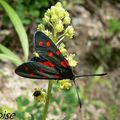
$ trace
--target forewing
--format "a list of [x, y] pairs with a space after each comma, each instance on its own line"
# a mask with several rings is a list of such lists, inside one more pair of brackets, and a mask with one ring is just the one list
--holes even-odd
[[51, 67], [52, 63], [51, 65], [47, 60], [44, 59], [42, 60], [38, 58], [39, 59], [35, 58], [30, 59], [32, 60], [32, 61], [24, 63], [18, 67], [15, 71], [15, 73], [23, 77], [38, 79], [59, 79], [57, 80], [61, 79], [62, 79], [62, 78], [59, 72], [53, 67]]
[[65, 69], [69, 67], [68, 62], [61, 53], [57, 47], [48, 36], [47, 36], [43, 33], [39, 31], [37, 31], [34, 36], [34, 43], [35, 51], [41, 56], [42, 56], [46, 59], [54, 64], [56, 68], [61, 69], [59, 68]]

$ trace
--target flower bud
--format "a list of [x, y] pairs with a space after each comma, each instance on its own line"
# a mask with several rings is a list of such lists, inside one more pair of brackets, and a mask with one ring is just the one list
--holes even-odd
[[65, 44], [63, 43], [61, 43], [59, 47], [60, 52], [64, 55], [68, 52], [67, 51], [65, 48]]
[[55, 8], [54, 9], [55, 13], [58, 17], [59, 19], [63, 19], [64, 17], [65, 12], [64, 8], [63, 8], [61, 3], [59, 2], [54, 6]]
[[55, 8], [56, 10], [55, 6], [52, 6], [50, 10], [50, 12], [51, 16], [55, 15]]
[[44, 22], [47, 23], [49, 22], [49, 17], [45, 15], [43, 19]]
[[60, 20], [58, 24], [56, 24], [55, 29], [56, 33], [59, 32], [60, 32], [64, 29], [63, 25], [61, 21]]
[[63, 89], [68, 89], [66, 90], [70, 89], [71, 85], [72, 87], [70, 80], [66, 79], [64, 80], [62, 80], [58, 83], [60, 83], [60, 88]]
[[52, 22], [56, 23], [58, 21], [58, 17], [55, 13], [53, 16], [52, 14], [51, 21]]
[[72, 38], [74, 34], [74, 30], [72, 26], [68, 26], [65, 31], [64, 33], [65, 37]]
[[64, 17], [65, 11], [63, 8], [56, 8], [56, 11], [55, 12], [60, 19], [63, 19], [65, 16]]
[[43, 24], [39, 24], [37, 28], [37, 30], [43, 31], [44, 29], [45, 31], [45, 26]]
[[69, 54], [71, 55], [67, 55], [66, 59], [68, 60], [69, 64], [71, 67], [75, 67], [77, 65], [77, 61], [75, 59], [74, 61], [75, 54]]
[[66, 16], [63, 20], [63, 23], [66, 24], [70, 24], [70, 17]]
[[45, 16], [46, 16], [50, 17], [51, 13], [50, 9], [49, 9], [45, 12]]
[[38, 53], [37, 52], [33, 52], [33, 55], [36, 57], [40, 57]]
[[44, 34], [51, 38], [52, 34], [49, 30], [46, 30], [42, 31]]
[[57, 2], [55, 6], [58, 7], [62, 7], [62, 4], [59, 2]]
[[66, 10], [64, 14], [65, 17], [69, 17], [69, 14]]

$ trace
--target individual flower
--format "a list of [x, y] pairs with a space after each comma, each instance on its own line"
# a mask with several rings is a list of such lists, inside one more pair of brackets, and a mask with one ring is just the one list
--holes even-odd
[[63, 43], [62, 42], [59, 46], [60, 53], [61, 52], [64, 56], [67, 52], [67, 51], [65, 47], [65, 44]]
[[72, 38], [74, 34], [74, 30], [72, 26], [68, 26], [65, 31], [64, 34], [66, 37], [71, 38]]
[[46, 95], [46, 91], [43, 89], [39, 89], [35, 88], [33, 95], [35, 100], [38, 102], [43, 101], [45, 101]]
[[65, 16], [65, 10], [62, 8], [56, 8], [55, 14], [56, 13], [60, 19], [63, 19]]
[[56, 10], [55, 6], [52, 6], [50, 10], [50, 15], [52, 16], [56, 14], [55, 12]]
[[33, 52], [33, 54], [35, 57], [39, 57], [39, 54], [37, 52]]
[[64, 27], [61, 20], [60, 19], [57, 25], [56, 23], [55, 30], [56, 33], [59, 32], [63, 31]]
[[56, 16], [57, 14], [59, 18], [62, 19], [66, 16], [64, 16], [65, 14], [65, 9], [63, 8], [61, 3], [59, 1], [55, 6], [54, 11], [55, 9]]
[[50, 19], [46, 14], [43, 19], [44, 22], [47, 23], [48, 23]]
[[45, 13], [45, 17], [46, 16], [50, 17], [51, 16], [51, 12], [49, 8]]
[[59, 19], [57, 15], [55, 14], [51, 16], [51, 21], [52, 23], [56, 23]]
[[77, 61], [75, 59], [74, 61], [75, 54], [69, 54], [71, 55], [67, 55], [66, 59], [68, 60], [69, 64], [71, 67], [75, 67], [77, 65]]
[[62, 7], [62, 4], [59, 2], [57, 2], [55, 6], [58, 7]]
[[72, 87], [70, 80], [68, 79], [63, 80], [59, 81], [60, 84], [60, 88], [63, 89], [68, 89], [66, 90], [70, 89], [71, 85]]
[[42, 32], [49, 37], [52, 38], [52, 33], [47, 29], [45, 30], [42, 31]]
[[70, 18], [71, 17], [67, 16], [63, 19], [63, 23], [66, 24], [70, 24]]
[[69, 18], [69, 14], [66, 10], [65, 13], [64, 13], [66, 17], [68, 16]]
[[43, 31], [44, 29], [45, 31], [45, 26], [43, 24], [39, 24], [37, 28], [37, 30]]

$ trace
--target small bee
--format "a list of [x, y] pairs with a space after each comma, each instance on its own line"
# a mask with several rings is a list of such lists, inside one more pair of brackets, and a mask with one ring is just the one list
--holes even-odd
[[33, 94], [34, 98], [37, 102], [44, 101], [46, 96], [46, 90], [42, 89], [38, 89], [36, 87]]

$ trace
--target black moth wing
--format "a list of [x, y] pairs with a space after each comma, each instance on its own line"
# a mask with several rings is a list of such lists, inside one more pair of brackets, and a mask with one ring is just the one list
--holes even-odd
[[54, 66], [59, 69], [65, 69], [69, 68], [68, 62], [61, 53], [57, 47], [50, 38], [43, 33], [39, 31], [37, 31], [34, 36], [34, 44], [35, 50], [39, 55], [44, 57], [46, 59], [56, 65]]
[[17, 68], [15, 71], [15, 73], [23, 77], [31, 78], [36, 79], [53, 79], [51, 80], [55, 79], [57, 80], [58, 78], [58, 80], [62, 79], [62, 78], [59, 72], [53, 67], [49, 66], [50, 65], [46, 63], [50, 63], [42, 57], [38, 58], [39, 57], [35, 57], [31, 59], [31, 61], [24, 63], [18, 67]]

